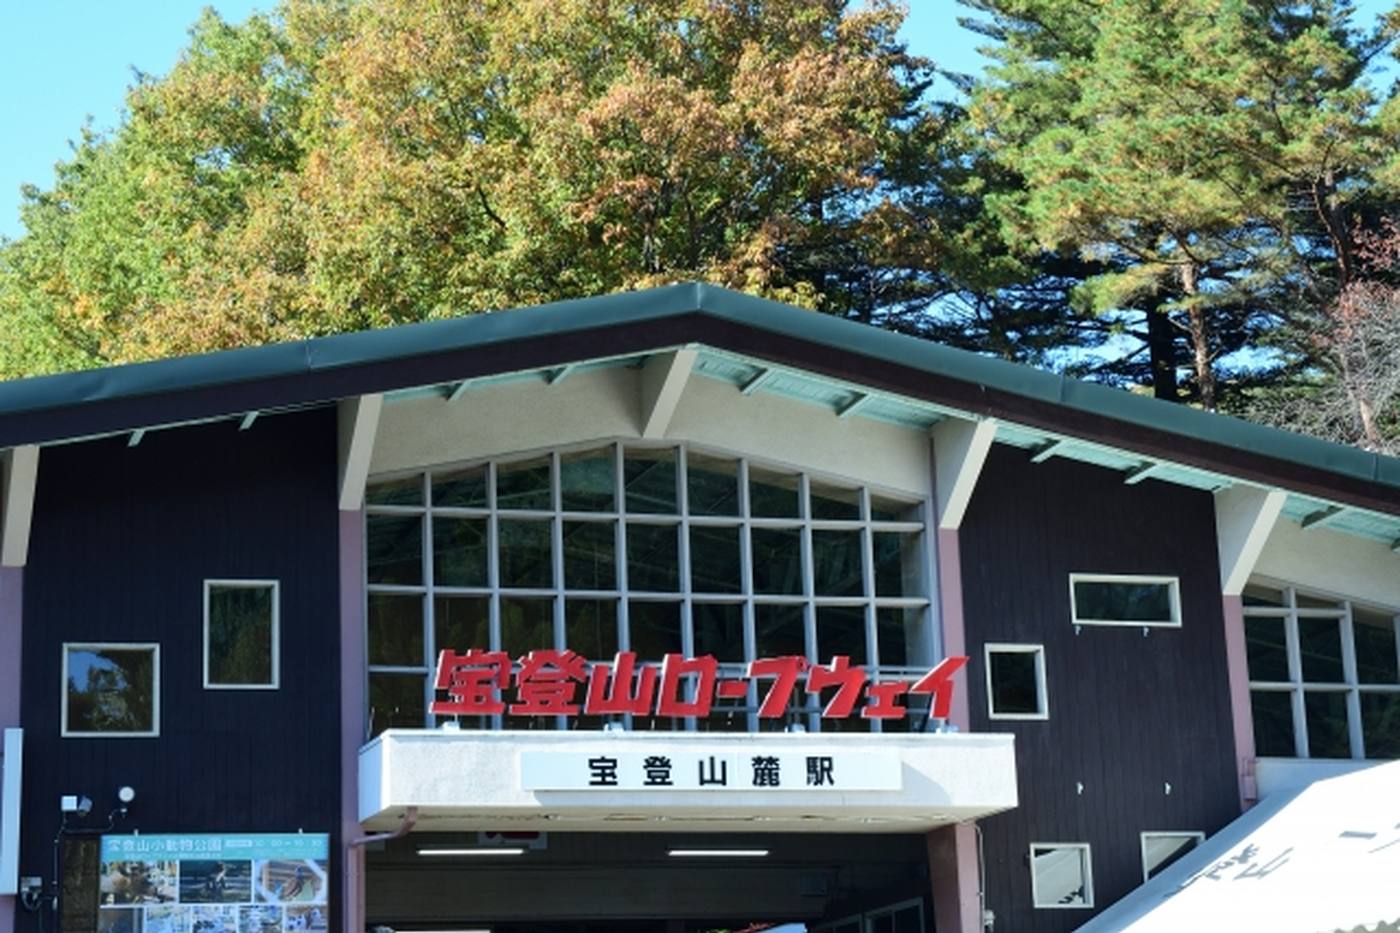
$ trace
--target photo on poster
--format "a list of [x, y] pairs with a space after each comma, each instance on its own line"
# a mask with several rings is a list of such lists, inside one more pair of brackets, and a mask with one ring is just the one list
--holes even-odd
[[240, 908], [239, 916], [241, 933], [283, 933], [283, 907], [268, 905], [244, 906]]
[[177, 862], [173, 860], [116, 860], [102, 863], [99, 890], [100, 894], [99, 903], [103, 905], [146, 904], [172, 902], [176, 900], [177, 888]]
[[98, 933], [144, 933], [142, 922], [142, 911], [138, 908], [103, 908], [98, 911]]
[[273, 860], [257, 863], [257, 900], [263, 902], [292, 904], [307, 903], [314, 904], [326, 902], [326, 888], [328, 861], [306, 859], [302, 860]]
[[230, 906], [193, 906], [187, 908], [190, 924], [189, 933], [238, 933], [238, 908]]
[[248, 903], [252, 901], [252, 865], [251, 861], [215, 860], [182, 860], [179, 866], [179, 899], [181, 903], [228, 904]]
[[176, 905], [160, 905], [145, 908], [144, 933], [188, 933], [187, 909]]
[[326, 908], [321, 906], [286, 907], [285, 930], [290, 931], [326, 931], [328, 927]]

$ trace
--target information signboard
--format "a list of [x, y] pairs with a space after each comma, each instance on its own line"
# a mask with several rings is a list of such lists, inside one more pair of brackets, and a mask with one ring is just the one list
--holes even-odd
[[102, 837], [98, 933], [282, 933], [295, 930], [320, 931], [328, 930], [329, 838], [327, 834], [288, 834], [123, 835]]

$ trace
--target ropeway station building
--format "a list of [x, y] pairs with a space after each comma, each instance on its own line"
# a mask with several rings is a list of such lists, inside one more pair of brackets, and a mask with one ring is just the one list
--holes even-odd
[[[741, 930], [791, 922], [829, 933], [1068, 931], [1085, 924], [1272, 794], [1400, 756], [1400, 461], [1072, 380], [700, 284], [0, 385], [0, 725], [6, 726], [0, 836], [0, 931], [498, 931], [502, 933]], [[1256, 849], [1229, 870], [1269, 875], [1289, 854]]]

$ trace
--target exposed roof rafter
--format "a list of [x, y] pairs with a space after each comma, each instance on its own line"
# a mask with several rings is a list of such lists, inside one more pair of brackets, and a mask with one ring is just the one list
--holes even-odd
[[762, 369], [742, 385], [740, 387], [740, 391], [742, 395], [751, 395], [770, 381], [776, 374], [776, 370], [772, 369]]
[[239, 428], [240, 432], [249, 430], [260, 415], [259, 410], [254, 410], [246, 413], [241, 420]]
[[864, 394], [858, 394], [837, 408], [836, 414], [839, 419], [844, 419], [849, 417], [857, 412], [873, 400], [873, 396], [868, 393]]
[[1041, 463], [1056, 455], [1065, 446], [1067, 442], [1061, 439], [1056, 439], [1041, 445], [1033, 450], [1030, 458], [1030, 462], [1035, 463]]
[[1340, 516], [1346, 511], [1345, 507], [1338, 505], [1333, 505], [1305, 516], [1300, 523], [1301, 528], [1306, 529], [1320, 527], [1330, 522]]
[[1150, 477], [1165, 465], [1161, 463], [1153, 461], [1154, 462], [1146, 462], [1141, 465], [1126, 472], [1124, 476], [1124, 483], [1130, 485], [1135, 485]]

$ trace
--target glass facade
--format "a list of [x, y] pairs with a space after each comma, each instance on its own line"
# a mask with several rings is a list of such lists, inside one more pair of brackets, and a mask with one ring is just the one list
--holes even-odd
[[[884, 678], [926, 673], [930, 659], [927, 502], [687, 446], [605, 444], [492, 461], [372, 481], [367, 491], [366, 561], [370, 729], [430, 726], [431, 674], [439, 650], [504, 649], [515, 659], [535, 648], [569, 648], [591, 660], [610, 661], [618, 650], [636, 651], [643, 661], [659, 662], [666, 653], [711, 654], [737, 674], [753, 658], [796, 654], [821, 664], [840, 653]], [[719, 706], [705, 722], [638, 720], [633, 727], [757, 730], [755, 687], [747, 699]], [[602, 725], [572, 719], [487, 717], [462, 727], [573, 728]], [[813, 731], [821, 727], [814, 700], [794, 710], [777, 728], [796, 721]], [[865, 720], [842, 727], [873, 728]], [[909, 728], [907, 720], [883, 728]]]

